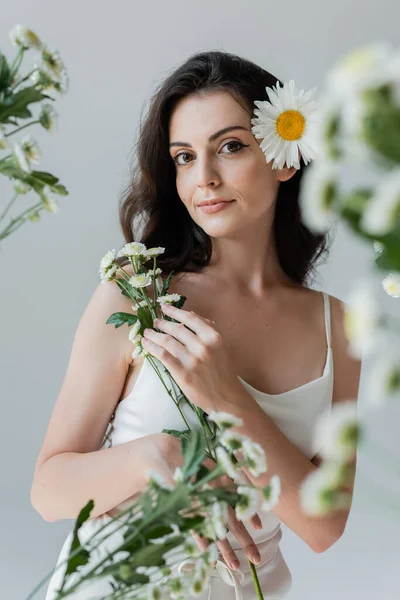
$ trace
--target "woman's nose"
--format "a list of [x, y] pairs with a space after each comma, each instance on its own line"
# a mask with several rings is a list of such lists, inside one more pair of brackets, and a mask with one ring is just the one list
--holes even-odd
[[206, 187], [210, 185], [217, 185], [221, 180], [220, 174], [210, 160], [204, 160], [198, 163], [197, 178], [197, 185], [200, 187]]

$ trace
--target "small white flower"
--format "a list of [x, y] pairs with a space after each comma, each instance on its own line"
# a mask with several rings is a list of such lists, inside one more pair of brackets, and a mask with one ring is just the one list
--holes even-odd
[[377, 342], [379, 321], [378, 306], [371, 287], [366, 282], [362, 282], [349, 294], [344, 309], [344, 327], [347, 338], [349, 342], [349, 353], [355, 358], [362, 358], [364, 354], [367, 355], [371, 352]]
[[261, 496], [260, 492], [256, 488], [248, 486], [238, 486], [237, 491], [240, 496], [238, 501], [235, 507], [235, 513], [238, 520], [244, 521], [249, 519], [260, 510], [261, 502]]
[[219, 441], [226, 449], [230, 451], [241, 450], [244, 441], [250, 439], [245, 436], [237, 432], [234, 432], [229, 430], [225, 430], [219, 437]]
[[1, 128], [0, 130], [0, 150], [3, 150], [11, 148], [11, 145], [6, 136], [4, 131]]
[[176, 293], [172, 293], [174, 294], [168, 294], [161, 296], [157, 297], [157, 302], [161, 304], [165, 302], [171, 304], [171, 303], [179, 301], [181, 299], [181, 295]]
[[132, 309], [135, 313], [137, 311], [139, 307], [147, 307], [147, 301], [145, 300], [141, 301], [137, 301], [135, 305], [132, 305]]
[[156, 257], [165, 252], [165, 247], [154, 247], [146, 250], [145, 250], [144, 254], [147, 258]]
[[130, 328], [128, 337], [131, 342], [134, 343], [137, 339], [138, 334], [141, 326], [141, 324], [139, 320], [137, 320]]
[[326, 514], [336, 508], [350, 508], [351, 500], [351, 494], [340, 490], [343, 478], [343, 472], [342, 465], [334, 462], [328, 462], [322, 464], [318, 469], [307, 476], [300, 485], [300, 504], [304, 513], [311, 516], [321, 516]]
[[281, 492], [281, 481], [279, 475], [273, 475], [270, 480], [269, 484], [263, 488], [263, 502], [261, 508], [263, 510], [268, 511], [272, 510], [277, 503], [279, 499]]
[[226, 473], [232, 480], [237, 481], [240, 479], [240, 472], [237, 468], [230, 455], [223, 447], [217, 446], [215, 450], [216, 456], [218, 463], [222, 466]]
[[107, 252], [100, 261], [99, 272], [102, 282], [107, 281], [106, 274], [107, 276], [107, 271], [112, 268], [113, 265], [116, 258], [116, 253], [115, 249], [112, 249]]
[[400, 166], [393, 169], [379, 182], [367, 204], [361, 219], [361, 226], [363, 230], [371, 235], [384, 235], [390, 232], [394, 227], [400, 223]]
[[252, 475], [256, 477], [267, 471], [267, 463], [265, 453], [261, 445], [260, 444], [249, 439], [245, 439], [242, 444], [242, 450], [247, 467]]
[[51, 77], [56, 77], [57, 79], [61, 77], [63, 71], [65, 71], [65, 67], [63, 62], [58, 51], [51, 49], [47, 47], [42, 47], [42, 60], [45, 72]]
[[339, 171], [337, 164], [331, 161], [319, 161], [317, 160], [304, 171], [303, 180], [299, 196], [299, 204], [303, 222], [312, 232], [326, 232], [331, 226], [336, 217], [334, 209], [335, 205], [337, 182]]
[[53, 195], [49, 186], [45, 185], [42, 190], [41, 195], [44, 205], [45, 209], [50, 212], [55, 213], [59, 211], [59, 208], [57, 203]]
[[381, 254], [384, 250], [385, 248], [384, 244], [376, 240], [373, 241], [373, 246], [375, 251], [377, 254]]
[[9, 33], [11, 41], [14, 45], [23, 47], [27, 49], [31, 49], [31, 48], [39, 50], [42, 48], [42, 43], [38, 36], [30, 29], [19, 24], [14, 27], [14, 29]]
[[118, 256], [134, 256], [143, 255], [146, 250], [146, 246], [142, 243], [138, 242], [128, 242], [130, 243], [126, 243], [118, 253]]
[[182, 467], [176, 467], [176, 468], [173, 475], [173, 480], [176, 482], [182, 482], [183, 480], [183, 472], [181, 468]]
[[18, 165], [21, 169], [22, 170], [27, 173], [31, 173], [32, 171], [29, 161], [20, 143], [15, 143], [15, 144], [13, 148], [13, 153], [15, 158]]
[[373, 363], [368, 373], [368, 381], [366, 386], [368, 402], [371, 408], [379, 408], [384, 406], [391, 400], [400, 394], [400, 358], [398, 350], [394, 345], [393, 349], [386, 349]]
[[332, 405], [331, 410], [324, 411], [318, 418], [313, 433], [313, 447], [314, 453], [318, 453], [324, 458], [328, 460], [339, 461], [348, 461], [352, 460], [356, 453], [358, 440], [361, 434], [361, 428], [357, 414], [357, 402], [351, 398]]
[[150, 483], [156, 487], [171, 491], [172, 489], [173, 491], [173, 486], [166, 482], [164, 478], [157, 472], [150, 468], [148, 470], [147, 468], [147, 473], [149, 480]]
[[393, 78], [393, 70], [391, 65], [393, 57], [393, 51], [388, 43], [384, 42], [374, 42], [357, 48], [338, 60], [336, 65], [326, 76], [325, 80], [326, 86], [330, 93], [339, 96], [344, 99], [348, 99], [352, 95], [360, 93], [367, 89], [374, 88], [390, 82]]
[[193, 539], [188, 537], [185, 542], [169, 550], [162, 555], [165, 561], [167, 566], [174, 566], [179, 562], [190, 557], [196, 558], [202, 553]]
[[231, 428], [237, 426], [243, 426], [243, 420], [236, 416], [229, 413], [220, 411], [219, 412], [213, 411], [209, 413], [208, 419], [215, 422], [218, 426], [218, 427], [222, 429], [226, 429]]
[[156, 277], [162, 273], [162, 269], [160, 268], [155, 268], [157, 269], [152, 269], [148, 270], [148, 274], [153, 277]]
[[40, 123], [44, 128], [50, 132], [55, 132], [57, 127], [58, 119], [58, 114], [51, 104], [47, 103], [42, 106], [42, 110], [39, 116]]
[[382, 285], [386, 293], [391, 296], [396, 298], [400, 298], [400, 273], [390, 273], [382, 280]]
[[22, 195], [27, 193], [27, 192], [31, 190], [31, 186], [23, 181], [21, 180], [16, 180], [13, 187], [15, 192], [18, 194]]
[[265, 87], [270, 101], [254, 101], [257, 108], [253, 111], [256, 116], [251, 119], [253, 136], [262, 139], [261, 148], [266, 156], [267, 164], [273, 159], [272, 169], [281, 169], [285, 166], [300, 169], [299, 152], [306, 164], [316, 157], [313, 145], [313, 134], [312, 127], [318, 103], [314, 101], [313, 96], [316, 91], [316, 87], [304, 94], [304, 90], [297, 90], [293, 79], [281, 87], [279, 80], [273, 88]]
[[37, 143], [29, 133], [28, 135], [23, 138], [21, 142], [21, 146], [27, 159], [31, 162], [38, 164], [41, 155], [41, 151]]
[[204, 531], [207, 537], [220, 540], [225, 538], [227, 530], [226, 525], [225, 525], [228, 519], [228, 504], [224, 501], [216, 501], [209, 508], [209, 513], [204, 522]]
[[149, 277], [147, 273], [143, 273], [145, 274], [140, 274], [132, 276], [129, 280], [129, 284], [136, 288], [142, 288], [151, 285], [151, 277]]

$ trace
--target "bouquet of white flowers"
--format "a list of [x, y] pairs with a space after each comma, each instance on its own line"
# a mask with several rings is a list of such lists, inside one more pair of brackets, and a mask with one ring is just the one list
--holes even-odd
[[[10, 201], [0, 214], [0, 241], [6, 238], [28, 220], [34, 222], [40, 220], [40, 212], [44, 210], [53, 213], [58, 211], [58, 206], [53, 194], [65, 196], [68, 192], [64, 185], [60, 184], [58, 178], [47, 172], [32, 169], [32, 163], [38, 164], [41, 154], [39, 146], [30, 133], [14, 144], [10, 143], [10, 137], [30, 126], [40, 124], [47, 132], [56, 131], [57, 113], [52, 104], [55, 100], [48, 92], [54, 91], [60, 94], [66, 94], [68, 87], [68, 76], [64, 65], [58, 52], [45, 46], [36, 34], [28, 28], [18, 25], [10, 33], [11, 40], [18, 49], [17, 55], [12, 63], [8, 62], [4, 54], [0, 51], [0, 173], [12, 180], [14, 193]], [[19, 196], [27, 193], [33, 190], [39, 197], [39, 201], [5, 223], [6, 217]], [[40, 59], [29, 73], [24, 76], [18, 74], [24, 55], [29, 49], [39, 53]], [[31, 119], [32, 115], [30, 105], [42, 102], [41, 111], [37, 118], [21, 125], [22, 120]]]

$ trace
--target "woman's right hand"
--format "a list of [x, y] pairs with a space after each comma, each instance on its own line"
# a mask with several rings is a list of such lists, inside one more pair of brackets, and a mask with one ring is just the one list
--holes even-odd
[[[183, 465], [183, 458], [180, 441], [172, 435], [165, 433], [153, 434], [153, 445], [150, 462], [151, 468], [157, 472], [170, 484], [174, 484], [173, 475], [176, 468]], [[238, 520], [232, 507], [228, 505], [228, 518], [226, 525], [231, 533], [236, 539], [244, 551], [246, 555], [255, 565], [260, 561], [260, 555], [257, 546], [242, 521]], [[228, 566], [234, 569], [239, 567], [239, 561], [227, 538], [220, 540], [214, 540]], [[209, 485], [216, 487], [228, 486], [232, 483], [232, 479], [225, 474], [209, 482]], [[205, 550], [209, 544], [207, 540], [193, 531], [193, 536], [200, 549]], [[262, 529], [262, 523], [258, 514], [254, 514], [247, 522], [255, 529]], [[213, 460], [207, 457], [203, 463], [207, 468], [211, 469], [215, 468], [216, 464]], [[248, 479], [244, 473], [243, 473], [244, 480]]]

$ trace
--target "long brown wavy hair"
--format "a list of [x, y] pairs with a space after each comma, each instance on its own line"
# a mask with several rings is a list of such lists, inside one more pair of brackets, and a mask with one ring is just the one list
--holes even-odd
[[[252, 115], [255, 100], [269, 100], [265, 88], [275, 86], [280, 80], [251, 61], [223, 51], [206, 51], [192, 55], [163, 81], [150, 100], [147, 113], [140, 126], [139, 136], [130, 180], [120, 199], [119, 214], [121, 228], [126, 242], [140, 241], [148, 247], [163, 246], [166, 252], [157, 258], [157, 264], [163, 271], [188, 272], [201, 272], [210, 261], [212, 248], [211, 238], [191, 217], [177, 192], [175, 165], [169, 153], [169, 118], [176, 104], [184, 97], [206, 91], [226, 91]], [[329, 252], [330, 242], [328, 233], [316, 234], [310, 231], [301, 220], [299, 201], [300, 184], [304, 171], [307, 167], [301, 158], [300, 167], [288, 182], [280, 182], [274, 218], [274, 235], [278, 258], [282, 269], [293, 282], [305, 286], [315, 273], [317, 261]], [[119, 264], [127, 262], [123, 258]]]

